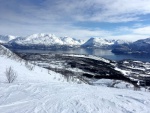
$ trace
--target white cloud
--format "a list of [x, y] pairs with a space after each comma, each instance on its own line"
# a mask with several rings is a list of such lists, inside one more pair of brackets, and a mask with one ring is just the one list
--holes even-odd
[[145, 26], [147, 27], [138, 28], [133, 30], [133, 33], [137, 34], [146, 35], [150, 35], [150, 26]]
[[[89, 21], [108, 22], [125, 22], [139, 20], [141, 19], [140, 16], [141, 15], [149, 14], [150, 12], [150, 0], [129, 0], [131, 1], [123, 0], [106, 0], [108, 1], [96, 0], [92, 1], [86, 0], [71, 0], [73, 1], [67, 0], [59, 0], [55, 6], [56, 14], [61, 14], [57, 12], [61, 12], [64, 16], [65, 15], [69, 18], [73, 19], [76, 21]], [[50, 2], [47, 0], [47, 4]]]
[[10, 2], [2, 0], [3, 1], [0, 6], [1, 8], [0, 7], [1, 18], [8, 19], [8, 17], [13, 20], [16, 20], [30, 22], [35, 22], [32, 20], [38, 21], [42, 21], [44, 20], [48, 22], [65, 21], [87, 21], [108, 22], [116, 22], [114, 23], [121, 22], [136, 21], [141, 19], [140, 15], [150, 14], [150, 0], [129, 0], [131, 1], [125, 0], [104, 0], [106, 1], [100, 0], [92, 0], [94, 1], [88, 0], [58, 0], [54, 1], [50, 0], [44, 0], [42, 3], [41, 1], [38, 5], [35, 1], [34, 5], [30, 0], [25, 0], [17, 1], [19, 0], [14, 0]]
[[[1, 25], [0, 30], [0, 34], [4, 34], [17, 35], [23, 36], [30, 35], [34, 33], [48, 33], [55, 34], [57, 36], [64, 37], [62, 36], [67, 36], [80, 39], [85, 39], [85, 40], [90, 38], [91, 37], [103, 37], [103, 38], [108, 35], [111, 35], [111, 32], [104, 30], [100, 29], [96, 28], [98, 29], [93, 29], [93, 30], [85, 28], [79, 27], [74, 27], [71, 25], [67, 23], [65, 25], [61, 24], [50, 24], [48, 27], [47, 25], [33, 26], [28, 24], [26, 25], [22, 25], [22, 26], [17, 24], [13, 25], [15, 24], [8, 24], [7, 26], [4, 24]], [[16, 29], [12, 29], [11, 26], [14, 26], [15, 28]]]

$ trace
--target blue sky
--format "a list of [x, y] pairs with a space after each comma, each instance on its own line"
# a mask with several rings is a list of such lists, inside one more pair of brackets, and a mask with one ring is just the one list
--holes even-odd
[[0, 34], [4, 35], [11, 34], [9, 35], [25, 36], [36, 33], [51, 33], [57, 36], [69, 36], [75, 38], [83, 39], [87, 39], [91, 37], [99, 37], [109, 39], [137, 40], [139, 39], [146, 38], [150, 37], [150, 0], [0, 0]]

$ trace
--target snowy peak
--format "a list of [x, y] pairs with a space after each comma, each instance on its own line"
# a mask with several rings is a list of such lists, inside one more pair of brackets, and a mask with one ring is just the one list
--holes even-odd
[[61, 37], [61, 41], [62, 41], [64, 45], [69, 45], [67, 44], [76, 45], [80, 45], [84, 43], [83, 41], [79, 40], [69, 37], [65, 36], [67, 37]]
[[108, 46], [113, 44], [114, 43], [110, 41], [102, 38], [90, 38], [88, 41], [83, 44], [83, 47], [101, 47]]
[[82, 44], [80, 40], [77, 40], [70, 37], [58, 37], [53, 34], [46, 34], [43, 33], [39, 34], [34, 34], [24, 38], [19, 38], [15, 40], [14, 40], [10, 43], [16, 43], [20, 45], [43, 45], [47, 46], [56, 45], [68, 45], [66, 46], [80, 45]]
[[132, 43], [132, 42], [124, 40], [112, 40], [112, 41], [114, 44], [115, 45], [128, 44]]
[[0, 43], [8, 43], [8, 47], [10, 44], [10, 47], [38, 47], [51, 47], [62, 48], [67, 46], [68, 47], [80, 47], [99, 48], [112, 48], [110, 47], [114, 45], [129, 44], [130, 42], [122, 40], [109, 40], [97, 37], [91, 38], [90, 39], [86, 41], [80, 40], [65, 36], [66, 37], [58, 37], [53, 34], [43, 33], [39, 33], [37, 34], [33, 34], [26, 37], [18, 37], [7, 35], [9, 36], [1, 36], [0, 34]]
[[99, 48], [103, 47], [101, 48], [106, 47], [110, 47], [114, 45], [128, 44], [132, 42], [130, 42], [122, 40], [109, 40], [101, 38], [90, 38], [87, 42], [82, 45], [82, 47], [94, 47]]
[[16, 38], [17, 38], [17, 37], [10, 35], [0, 35], [0, 43], [6, 43]]

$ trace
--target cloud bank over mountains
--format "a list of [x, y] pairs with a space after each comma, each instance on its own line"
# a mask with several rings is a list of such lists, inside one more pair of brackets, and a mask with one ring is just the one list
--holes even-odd
[[68, 36], [83, 39], [83, 38], [96, 37], [117, 38], [129, 40], [136, 40], [140, 38], [145, 38], [150, 36], [149, 30], [150, 30], [150, 0], [129, 0], [131, 1], [123, 0], [109, 0], [105, 1], [101, 0], [96, 0], [92, 1], [86, 0], [56, 0], [58, 1], [50, 0], [11, 0], [13, 1], [0, 0], [0, 23], [1, 27], [0, 30], [0, 34], [24, 35], [28, 35], [34, 33], [42, 33], [40, 32], [48, 33], [52, 33], [57, 34], [61, 36]]

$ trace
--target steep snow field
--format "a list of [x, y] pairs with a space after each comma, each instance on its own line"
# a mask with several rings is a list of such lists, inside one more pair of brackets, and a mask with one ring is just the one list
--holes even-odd
[[[84, 84], [75, 84], [78, 82], [71, 83], [66, 81], [63, 77], [63, 75], [51, 71], [50, 70], [48, 74], [48, 70], [35, 66], [33, 70], [28, 69], [25, 65], [25, 61], [14, 60], [16, 57], [8, 57], [4, 55], [0, 55], [0, 113], [150, 113], [150, 93], [142, 91], [135, 91], [127, 89], [122, 89], [110, 88], [102, 86], [92, 86]], [[18, 76], [14, 83], [7, 83], [5, 75], [5, 69], [10, 66], [15, 70]], [[6, 51], [10, 54], [12, 52]]]
[[[58, 81], [59, 78], [60, 81], [64, 81], [63, 76], [60, 74], [56, 73], [52, 71], [49, 71], [43, 68], [35, 66], [34, 68], [33, 66], [33, 70], [31, 70], [26, 67], [25, 66], [25, 62], [19, 62], [19, 61], [17, 62], [11, 59], [9, 59], [6, 57], [0, 57], [0, 70], [1, 68], [0, 75], [0, 82], [6, 82], [6, 78], [5, 74], [6, 68], [12, 67], [13, 69], [17, 74], [17, 78], [15, 82], [20, 82], [18, 83], [27, 82], [54, 82]], [[58, 80], [53, 80], [56, 79]]]

